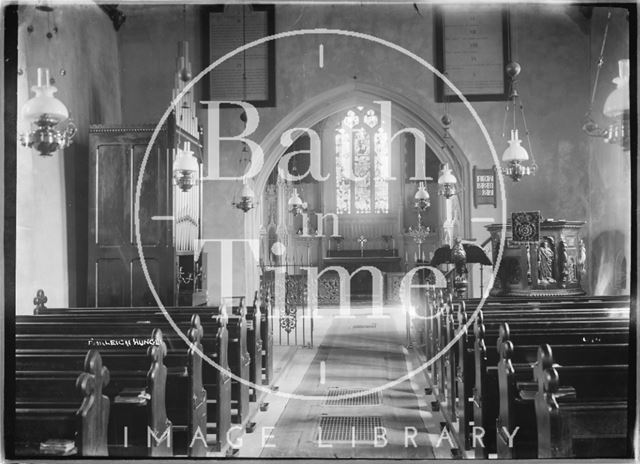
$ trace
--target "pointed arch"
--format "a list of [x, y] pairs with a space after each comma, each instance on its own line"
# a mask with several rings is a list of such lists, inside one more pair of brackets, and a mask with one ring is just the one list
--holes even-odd
[[[343, 112], [355, 106], [365, 106], [377, 101], [391, 101], [393, 119], [405, 127], [416, 128], [424, 134], [426, 143], [433, 151], [442, 163], [448, 163], [463, 186], [457, 198], [457, 208], [461, 215], [459, 219], [463, 234], [468, 237], [471, 233], [471, 189], [469, 185], [471, 177], [471, 169], [469, 160], [454, 139], [449, 139], [448, 144], [443, 140], [441, 125], [437, 118], [420, 105], [400, 94], [391, 90], [368, 84], [352, 82], [317, 95], [307, 100], [280, 120], [259, 143], [265, 155], [264, 165], [259, 175], [254, 178], [255, 194], [262, 195], [266, 187], [270, 174], [288, 147], [280, 145], [280, 138], [283, 132], [294, 127], [311, 128], [337, 113]], [[256, 209], [245, 215], [245, 238], [257, 238], [261, 219], [263, 215], [261, 201]], [[249, 289], [257, 288], [257, 273], [255, 282], [249, 283]]]

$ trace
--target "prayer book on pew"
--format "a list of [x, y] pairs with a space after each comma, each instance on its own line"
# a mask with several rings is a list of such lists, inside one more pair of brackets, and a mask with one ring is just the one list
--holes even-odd
[[[519, 393], [519, 397], [524, 400], [534, 400], [537, 392], [538, 392], [538, 386], [537, 382], [517, 382], [517, 388]], [[555, 394], [556, 398], [564, 397], [569, 398], [575, 398], [576, 396], [575, 388], [571, 386], [560, 386]]]
[[77, 453], [77, 449], [73, 440], [61, 439], [51, 439], [40, 443], [40, 452], [44, 454], [56, 455], [63, 456], [73, 455]]
[[120, 403], [145, 405], [150, 397], [148, 393], [144, 389], [134, 388], [125, 388], [115, 397], [114, 402], [116, 403]]

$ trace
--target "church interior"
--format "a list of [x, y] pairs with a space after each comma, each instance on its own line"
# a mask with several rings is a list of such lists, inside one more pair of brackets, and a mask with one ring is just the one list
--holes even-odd
[[262, 459], [464, 459], [637, 458], [635, 260], [636, 180], [636, 5], [580, 3], [280, 3], [60, 2], [41, 0], [4, 6], [4, 296], [4, 454], [17, 459], [60, 457]]

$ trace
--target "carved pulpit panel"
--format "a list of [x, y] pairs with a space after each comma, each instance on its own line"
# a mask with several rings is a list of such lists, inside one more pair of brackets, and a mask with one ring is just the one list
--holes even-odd
[[[512, 223], [506, 225], [507, 232], [503, 256], [491, 294], [495, 296], [522, 296], [581, 295], [585, 293], [581, 284], [586, 282], [586, 254], [580, 232], [585, 221], [547, 220], [540, 222], [540, 233], [525, 234], [533, 241], [521, 242], [513, 240]], [[493, 259], [495, 264], [500, 241], [502, 224], [493, 224], [487, 227], [492, 236]]]

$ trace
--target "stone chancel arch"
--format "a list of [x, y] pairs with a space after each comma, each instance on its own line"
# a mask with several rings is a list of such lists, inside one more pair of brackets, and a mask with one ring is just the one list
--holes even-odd
[[466, 156], [454, 141], [447, 148], [441, 134], [441, 124], [435, 116], [402, 95], [387, 89], [368, 84], [356, 83], [349, 83], [318, 95], [309, 99], [285, 117], [259, 142], [265, 156], [264, 164], [261, 171], [254, 179], [255, 192], [263, 192], [271, 172], [288, 147], [281, 146], [280, 137], [286, 131], [295, 127], [310, 128], [335, 114], [359, 105], [371, 105], [378, 101], [391, 101], [393, 119], [403, 127], [419, 129], [425, 136], [426, 142], [438, 155], [443, 163], [449, 163], [457, 177], [464, 178], [470, 173], [470, 163]]
[[[281, 145], [281, 135], [292, 128], [312, 128], [322, 124], [328, 119], [358, 106], [372, 107], [379, 111], [384, 102], [389, 102], [394, 127], [415, 129], [424, 135], [426, 145], [435, 153], [441, 163], [448, 163], [461, 184], [470, 178], [470, 161], [453, 139], [443, 140], [441, 124], [436, 117], [414, 102], [400, 94], [384, 88], [362, 83], [350, 83], [317, 95], [308, 100], [279, 121], [260, 142], [265, 157], [262, 169], [253, 180], [254, 190], [259, 197], [264, 194], [269, 177], [288, 147]], [[459, 212], [460, 233], [468, 237], [470, 233], [471, 189], [462, 188], [459, 196], [452, 198], [456, 204], [454, 209]], [[259, 201], [256, 208], [245, 215], [245, 238], [258, 239], [260, 235], [260, 229], [265, 213], [263, 209], [264, 201]], [[252, 276], [247, 275], [247, 290], [252, 291], [258, 288], [258, 271], [252, 256], [245, 256], [245, 269], [256, 269]]]

